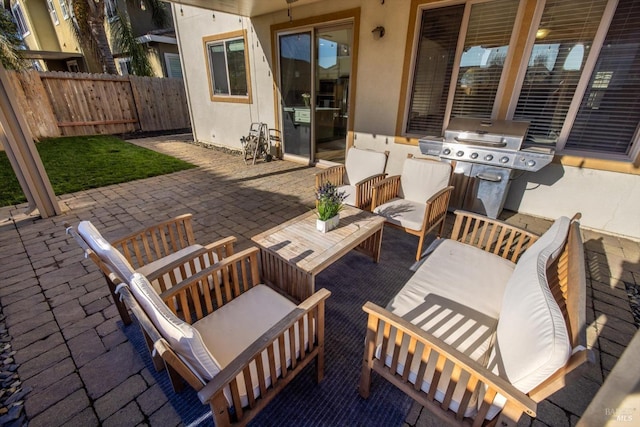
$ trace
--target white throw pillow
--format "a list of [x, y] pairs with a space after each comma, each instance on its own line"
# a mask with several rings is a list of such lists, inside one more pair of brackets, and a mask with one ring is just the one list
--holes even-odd
[[199, 332], [190, 325], [173, 314], [158, 295], [146, 277], [138, 273], [134, 273], [131, 282], [131, 291], [138, 302], [163, 337], [182, 360], [196, 372], [202, 381], [206, 383], [221, 371], [221, 367], [206, 347]]
[[548, 285], [546, 273], [547, 267], [559, 253], [567, 236], [570, 222], [569, 218], [561, 217], [553, 225], [535, 244], [531, 246], [519, 260], [513, 273], [506, 286], [497, 331], [497, 341], [492, 362], [494, 372], [508, 379], [510, 383], [526, 394], [567, 363], [572, 350], [567, 329], [563, 315]]
[[130, 279], [134, 272], [133, 268], [126, 258], [106, 240], [90, 221], [81, 221], [78, 225], [77, 229], [79, 234], [89, 246], [122, 282], [129, 283]]

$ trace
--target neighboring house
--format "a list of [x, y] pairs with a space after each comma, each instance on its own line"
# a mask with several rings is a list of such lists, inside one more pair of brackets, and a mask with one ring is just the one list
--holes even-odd
[[[159, 29], [153, 24], [150, 11], [146, 10], [144, 2], [138, 1], [116, 0], [105, 0], [107, 31], [119, 20], [119, 14], [127, 15], [131, 23], [132, 30], [138, 41], [144, 43], [155, 77], [165, 77], [182, 78], [182, 73], [177, 42], [173, 25], [173, 20], [170, 16], [170, 28]], [[124, 75], [131, 74], [130, 58], [115, 49], [112, 45], [112, 51], [120, 74]]]
[[[12, 14], [26, 46], [23, 56], [33, 61], [33, 66], [37, 69], [45, 71], [61, 71], [102, 73], [102, 67], [86, 58], [74, 34], [71, 2], [67, 0], [11, 0], [10, 5]], [[105, 25], [108, 33], [112, 25], [119, 20], [118, 11], [124, 11], [131, 21], [134, 33], [147, 50], [154, 74], [158, 77], [178, 77], [182, 75], [174, 28], [158, 29], [153, 25], [149, 11], [144, 10], [143, 3], [123, 0], [105, 0]], [[131, 60], [111, 47], [120, 74], [130, 74], [127, 64]]]
[[83, 72], [90, 71], [81, 49], [73, 34], [70, 9], [67, 0], [10, 0], [10, 9], [26, 48], [23, 57], [32, 61], [34, 68], [41, 70]]
[[194, 133], [197, 141], [240, 150], [240, 137], [247, 134], [251, 122], [260, 121], [281, 131], [285, 158], [311, 164], [329, 163], [334, 153], [352, 146], [390, 152], [387, 172], [397, 175], [408, 153], [419, 154], [418, 139], [427, 135], [441, 136], [451, 117], [471, 117], [526, 120], [531, 123], [526, 146], [555, 150], [555, 161], [537, 173], [518, 173], [514, 177], [505, 208], [550, 218], [582, 212], [582, 225], [640, 239], [640, 131], [640, 2], [629, 0], [547, 0], [439, 1], [417, 0], [268, 0], [260, 1], [188, 0], [172, 3]]

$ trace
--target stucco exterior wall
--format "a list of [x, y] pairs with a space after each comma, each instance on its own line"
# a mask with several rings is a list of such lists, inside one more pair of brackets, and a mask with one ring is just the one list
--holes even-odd
[[[189, 96], [194, 137], [197, 141], [226, 147], [237, 150], [241, 149], [240, 138], [248, 133], [251, 122], [258, 121], [267, 123], [269, 127], [275, 127], [274, 118], [273, 83], [270, 61], [262, 48], [263, 42], [258, 39], [249, 19], [216, 12], [214, 18], [212, 12], [184, 6], [182, 14], [174, 5], [174, 14], [177, 18], [176, 23], [176, 32], [180, 44], [179, 48], [183, 63], [184, 79]], [[213, 102], [210, 97], [209, 84], [207, 70], [208, 66], [202, 39], [206, 36], [228, 33], [246, 29], [252, 92], [252, 103]]]
[[[194, 135], [198, 141], [240, 149], [239, 138], [247, 133], [250, 121], [263, 121], [273, 128], [276, 115], [274, 99], [275, 76], [271, 52], [271, 25], [289, 22], [286, 10], [251, 20], [215, 12], [183, 7], [183, 16], [175, 8], [176, 26], [185, 73], [185, 82], [190, 99]], [[306, 6], [292, 7], [293, 21], [360, 7], [360, 23], [357, 70], [352, 79], [352, 94], [355, 98], [355, 109], [349, 113], [353, 122], [352, 142], [358, 147], [390, 152], [387, 170], [388, 174], [399, 174], [407, 154], [421, 155], [418, 146], [397, 143], [396, 126], [402, 81], [402, 72], [408, 31], [414, 35], [414, 28], [407, 29], [412, 2], [400, 0], [388, 0], [383, 3], [363, 0], [327, 0]], [[640, 175], [577, 168], [553, 163], [538, 173], [525, 175], [513, 181], [505, 208], [551, 219], [564, 215], [570, 216], [579, 211], [583, 214], [582, 224], [587, 227], [625, 236], [640, 239]], [[202, 46], [202, 37], [242, 29], [247, 29], [253, 96], [252, 104], [215, 103], [210, 101], [204, 50]], [[371, 31], [378, 26], [384, 26], [387, 32], [383, 38], [375, 38]]]

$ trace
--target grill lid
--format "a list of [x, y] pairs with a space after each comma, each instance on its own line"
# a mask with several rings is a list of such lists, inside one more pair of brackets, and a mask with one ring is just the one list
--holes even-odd
[[503, 149], [516, 151], [520, 149], [528, 131], [529, 123], [522, 121], [500, 120], [494, 120], [471, 118], [452, 118], [449, 123], [448, 127], [445, 131], [445, 141], [450, 143]]

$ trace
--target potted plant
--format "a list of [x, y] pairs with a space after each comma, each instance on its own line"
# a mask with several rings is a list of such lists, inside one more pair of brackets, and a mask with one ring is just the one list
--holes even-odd
[[317, 229], [324, 233], [338, 226], [339, 219], [339, 212], [343, 209], [344, 205], [343, 203], [346, 198], [346, 191], [339, 192], [336, 186], [329, 182], [327, 182], [316, 189], [316, 210], [318, 218], [316, 222]]

